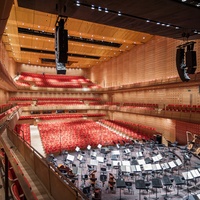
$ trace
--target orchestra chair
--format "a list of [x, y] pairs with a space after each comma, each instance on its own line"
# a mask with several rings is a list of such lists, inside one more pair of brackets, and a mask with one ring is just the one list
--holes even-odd
[[96, 188], [95, 187], [94, 192], [92, 195], [92, 200], [101, 200], [101, 189], [100, 188]]
[[133, 186], [132, 188], [133, 183], [130, 181], [125, 181], [126, 188], [124, 188], [124, 194], [128, 194], [132, 195], [133, 193]]

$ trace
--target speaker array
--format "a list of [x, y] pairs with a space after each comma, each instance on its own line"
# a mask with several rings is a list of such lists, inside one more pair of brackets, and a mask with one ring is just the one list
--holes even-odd
[[65, 65], [68, 61], [68, 54], [67, 56], [68, 48], [68, 31], [64, 29], [64, 19], [60, 19], [59, 23], [58, 21], [59, 26], [56, 26], [55, 41], [55, 48], [56, 62], [56, 66], [57, 74], [66, 74], [66, 67]]
[[[183, 45], [179, 48], [177, 49], [176, 54], [176, 65], [179, 76], [180, 77], [182, 81], [189, 81], [190, 79], [191, 78], [187, 75], [189, 74], [193, 74], [195, 73], [197, 64], [196, 59], [196, 51], [193, 51], [194, 43], [186, 43], [185, 46]], [[185, 47], [187, 47], [187, 50], [185, 54], [185, 51]]]

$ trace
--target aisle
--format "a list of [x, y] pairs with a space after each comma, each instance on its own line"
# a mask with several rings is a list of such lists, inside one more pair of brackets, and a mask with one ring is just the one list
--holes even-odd
[[46, 157], [46, 155], [44, 151], [41, 139], [38, 128], [37, 126], [31, 125], [30, 128], [31, 144], [31, 146], [37, 150], [43, 157]]

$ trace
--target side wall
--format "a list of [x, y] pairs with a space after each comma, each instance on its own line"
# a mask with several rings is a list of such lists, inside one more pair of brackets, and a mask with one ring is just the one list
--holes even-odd
[[[134, 47], [129, 51], [123, 53], [119, 56], [92, 68], [91, 71], [91, 80], [100, 84], [104, 87], [108, 87], [124, 85], [141, 82], [156, 80], [166, 79], [174, 77], [178, 77], [176, 66], [176, 47], [184, 42], [177, 40], [156, 36], [152, 40], [145, 44]], [[169, 104], [177, 104], [200, 105], [200, 99], [199, 86], [191, 86], [181, 87], [181, 84], [176, 87], [160, 88], [148, 90], [130, 91], [115, 93], [106, 95], [102, 95], [106, 101], [110, 101], [124, 103], [124, 102], [145, 103], [154, 103], [159, 104], [159, 108], [163, 108]], [[190, 131], [193, 133], [199, 133], [200, 125], [183, 122], [174, 120], [148, 116], [136, 115], [128, 113], [113, 112], [109, 114], [111, 119], [117, 119], [145, 125], [156, 128], [156, 131], [161, 132], [166, 139], [172, 141], [178, 140], [182, 144], [186, 144], [186, 131]], [[197, 64], [200, 65], [200, 41], [196, 41], [195, 48], [197, 55]], [[200, 72], [200, 70], [197, 65], [196, 73]], [[196, 127], [195, 129], [191, 127]]]

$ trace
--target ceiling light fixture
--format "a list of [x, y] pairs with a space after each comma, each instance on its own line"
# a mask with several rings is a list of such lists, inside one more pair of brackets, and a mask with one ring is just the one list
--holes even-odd
[[105, 13], [108, 13], [108, 9], [106, 7], [105, 9]]
[[98, 10], [98, 11], [102, 11], [101, 7], [99, 5]]
[[118, 10], [118, 16], [121, 16], [122, 15], [120, 10], [119, 12]]
[[80, 6], [80, 1], [76, 1], [76, 6]]
[[91, 9], [95, 10], [93, 9], [95, 9], [95, 6], [93, 5], [91, 5]]

